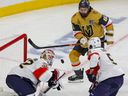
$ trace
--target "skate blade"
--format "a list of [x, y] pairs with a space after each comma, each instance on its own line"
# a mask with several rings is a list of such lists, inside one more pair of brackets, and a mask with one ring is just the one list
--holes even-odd
[[83, 80], [78, 80], [72, 81], [68, 80], [68, 83], [83, 83], [85, 81]]

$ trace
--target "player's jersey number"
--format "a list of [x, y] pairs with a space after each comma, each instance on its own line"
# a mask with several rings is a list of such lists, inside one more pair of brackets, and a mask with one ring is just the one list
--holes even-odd
[[115, 63], [114, 61], [109, 53], [105, 54], [107, 55], [109, 59], [112, 63], [112, 64], [117, 65], [116, 61]]

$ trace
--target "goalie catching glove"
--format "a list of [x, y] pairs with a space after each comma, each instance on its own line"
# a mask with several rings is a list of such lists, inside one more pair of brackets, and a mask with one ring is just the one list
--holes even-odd
[[53, 88], [54, 89], [61, 90], [61, 85], [57, 79], [58, 79], [59, 75], [59, 71], [56, 69], [55, 68], [53, 72], [52, 70], [52, 74], [53, 74], [51, 78], [50, 78], [48, 82], [48, 86]]

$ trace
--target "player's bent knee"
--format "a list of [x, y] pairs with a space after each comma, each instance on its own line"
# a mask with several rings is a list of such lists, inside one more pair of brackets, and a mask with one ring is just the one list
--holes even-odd
[[71, 62], [75, 62], [79, 61], [80, 53], [78, 51], [74, 50], [73, 50], [69, 53], [69, 57]]

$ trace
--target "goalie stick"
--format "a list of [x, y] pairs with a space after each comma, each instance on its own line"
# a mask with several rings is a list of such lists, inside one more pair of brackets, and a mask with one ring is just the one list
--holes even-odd
[[[60, 80], [66, 73], [64, 72], [56, 81], [56, 82]], [[43, 93], [47, 93], [52, 87], [48, 87]]]
[[36, 49], [42, 49], [49, 48], [60, 47], [73, 46], [77, 46], [82, 45], [80, 43], [72, 44], [67, 44], [59, 45], [47, 46], [43, 46], [45, 47], [37, 46], [29, 37], [28, 42]]

